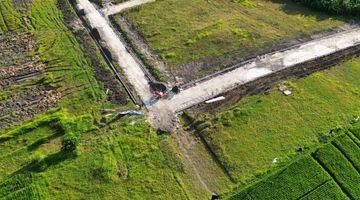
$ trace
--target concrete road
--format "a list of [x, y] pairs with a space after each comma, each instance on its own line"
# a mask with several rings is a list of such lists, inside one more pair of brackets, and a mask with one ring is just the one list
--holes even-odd
[[173, 112], [178, 112], [197, 104], [201, 103], [218, 95], [234, 88], [238, 86], [260, 78], [269, 74], [277, 72], [301, 63], [339, 51], [355, 45], [360, 44], [360, 28], [355, 29], [331, 35], [327, 37], [314, 40], [286, 50], [268, 54], [256, 60], [221, 75], [216, 76], [209, 80], [199, 83], [194, 86], [184, 90], [179, 95], [175, 95], [170, 101], [164, 100], [168, 107], [172, 108]]
[[107, 16], [119, 13], [126, 9], [127, 9], [139, 6], [143, 4], [150, 3], [150, 2], [154, 2], [156, 0], [132, 0], [111, 6], [105, 7], [107, 8], [102, 9], [102, 13], [103, 12], [105, 16]]
[[125, 47], [126, 45], [119, 37], [109, 24], [110, 22], [99, 12], [89, 0], [77, 0], [77, 6], [79, 10], [83, 9], [85, 13], [85, 17], [89, 23], [92, 28], [96, 28], [99, 33], [101, 38], [106, 44], [113, 57], [117, 61], [124, 72], [128, 80], [132, 85], [144, 103], [149, 100], [152, 96], [149, 85], [148, 80], [141, 66], [131, 54], [127, 51]]

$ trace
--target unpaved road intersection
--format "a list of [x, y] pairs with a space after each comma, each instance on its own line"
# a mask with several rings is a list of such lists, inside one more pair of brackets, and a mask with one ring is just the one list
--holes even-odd
[[[176, 113], [210, 99], [239, 86], [273, 73], [283, 70], [298, 64], [334, 53], [360, 44], [360, 28], [353, 28], [353, 29], [331, 35], [326, 37], [313, 40], [293, 47], [283, 51], [279, 51], [264, 55], [232, 70], [215, 76], [208, 80], [199, 82], [184, 90], [179, 94], [170, 99], [161, 100], [152, 105], [146, 105], [149, 111], [149, 119], [155, 127], [167, 130], [171, 130], [171, 126], [176, 123]], [[98, 30], [101, 38], [107, 45], [111, 53], [121, 67], [129, 81], [134, 87], [137, 93], [141, 98], [143, 102], [148, 102], [152, 95], [150, 90], [149, 81], [144, 72], [140, 63], [126, 49], [126, 44], [123, 42], [112, 28], [107, 18], [108, 15], [114, 14], [123, 10], [129, 8], [153, 1], [154, 0], [134, 0], [107, 8], [102, 11], [97, 10], [88, 0], [77, 0], [78, 3], [77, 8], [85, 10], [85, 17], [89, 22], [91, 27]]]

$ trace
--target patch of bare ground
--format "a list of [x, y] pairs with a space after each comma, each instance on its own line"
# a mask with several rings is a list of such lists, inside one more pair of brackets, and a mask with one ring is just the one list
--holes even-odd
[[18, 10], [16, 11], [19, 11], [23, 13], [27, 12], [27, 11], [33, 0], [13, 0], [14, 7]]
[[21, 122], [30, 119], [37, 114], [43, 112], [56, 105], [56, 103], [60, 97], [59, 93], [54, 88], [44, 81], [44, 74], [46, 70], [46, 66], [40, 62], [40, 59], [33, 53], [36, 46], [31, 34], [27, 33], [22, 33], [16, 34], [14, 33], [0, 36], [0, 102], [0, 128], [6, 128], [15, 123]]

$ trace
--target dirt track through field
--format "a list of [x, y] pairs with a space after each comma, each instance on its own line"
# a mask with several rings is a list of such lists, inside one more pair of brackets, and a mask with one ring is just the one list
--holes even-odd
[[104, 8], [102, 11], [103, 12], [105, 16], [113, 15], [114, 14], [119, 13], [126, 9], [135, 7], [148, 3], [156, 1], [154, 0], [132, 0], [122, 3], [118, 4]]
[[117, 61], [124, 72], [126, 76], [129, 81], [134, 87], [137, 93], [144, 102], [151, 98], [152, 95], [150, 91], [150, 87], [146, 76], [140, 65], [132, 55], [128, 51], [125, 45], [110, 25], [108, 20], [88, 1], [90, 0], [77, 0], [78, 4], [77, 6], [79, 10], [84, 10], [85, 14], [90, 26], [98, 31], [101, 38], [106, 44], [113, 57]]

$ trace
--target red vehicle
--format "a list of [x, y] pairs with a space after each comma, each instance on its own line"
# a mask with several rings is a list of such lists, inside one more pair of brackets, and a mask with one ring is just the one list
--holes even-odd
[[154, 92], [154, 96], [156, 99], [160, 99], [164, 97], [166, 95], [162, 92], [160, 91], [156, 91]]

